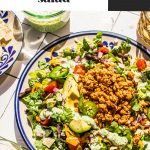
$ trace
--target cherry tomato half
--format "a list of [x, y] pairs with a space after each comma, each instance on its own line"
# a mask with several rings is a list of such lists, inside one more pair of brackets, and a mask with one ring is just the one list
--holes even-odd
[[139, 71], [140, 71], [144, 70], [147, 66], [146, 61], [143, 59], [138, 59], [136, 63], [136, 65]]
[[42, 121], [40, 121], [41, 126], [42, 125], [46, 125], [44, 126], [49, 125], [50, 121], [50, 119], [46, 119]]
[[56, 88], [58, 88], [58, 86], [57, 81], [52, 81], [48, 86], [44, 88], [44, 91], [47, 92], [51, 93], [55, 91], [52, 91]]
[[85, 66], [81, 64], [79, 64], [75, 66], [74, 70], [74, 74], [78, 74], [83, 75], [85, 74]]
[[110, 50], [106, 47], [99, 47], [98, 50], [98, 52], [100, 52], [104, 54], [107, 54], [109, 51]]

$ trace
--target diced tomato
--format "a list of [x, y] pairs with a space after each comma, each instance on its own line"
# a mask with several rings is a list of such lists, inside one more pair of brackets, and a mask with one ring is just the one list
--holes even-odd
[[38, 122], [42, 125], [46, 125], [44, 126], [49, 125], [50, 121], [50, 119], [41, 120], [39, 116], [36, 116], [35, 118], [37, 122]]
[[110, 50], [106, 47], [99, 47], [98, 50], [98, 52], [102, 52], [103, 54], [107, 54], [109, 51]]
[[138, 59], [136, 63], [136, 65], [139, 71], [140, 71], [144, 70], [147, 66], [146, 61], [143, 59]]
[[74, 70], [74, 74], [78, 74], [83, 75], [85, 74], [85, 66], [81, 64], [77, 64], [79, 65], [76, 65]]
[[44, 119], [46, 120], [41, 120], [40, 123], [42, 125], [46, 125], [44, 126], [49, 125], [50, 121], [50, 119]]
[[59, 87], [58, 86], [58, 85], [56, 81], [52, 81], [48, 86], [44, 88], [44, 91], [47, 92], [51, 93], [54, 92], [54, 89]]

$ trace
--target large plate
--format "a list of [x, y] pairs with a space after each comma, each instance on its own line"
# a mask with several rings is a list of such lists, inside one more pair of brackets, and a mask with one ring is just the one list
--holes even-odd
[[0, 77], [3, 74], [13, 65], [17, 58], [20, 53], [22, 46], [23, 36], [23, 32], [21, 24], [19, 20], [15, 14], [13, 12], [9, 11], [0, 11], [0, 17], [8, 26], [12, 31], [13, 33], [13, 37], [11, 41], [6, 45], [8, 46], [2, 47], [3, 53], [3, 54], [0, 60]]
[[[28, 73], [31, 71], [35, 70], [35, 69], [37, 66], [37, 61], [45, 59], [46, 60], [48, 60], [48, 56], [50, 55], [50, 51], [54, 46], [58, 51], [63, 49], [68, 46], [72, 46], [75, 45], [74, 40], [77, 39], [84, 38], [82, 37], [87, 36], [91, 38], [95, 36], [95, 34], [99, 31], [84, 31], [86, 32], [73, 33], [75, 34], [68, 35], [57, 40], [49, 44], [35, 55], [30, 61], [24, 70], [19, 80], [18, 85], [16, 90], [15, 99], [15, 111], [16, 121], [20, 132], [29, 149], [34, 150], [35, 148], [32, 136], [32, 131], [29, 125], [28, 126], [27, 118], [25, 113], [26, 107], [20, 100], [18, 97], [19, 93], [28, 87]], [[132, 46], [131, 55], [134, 57], [138, 56], [139, 57], [145, 57], [145, 59], [149, 59], [150, 55], [150, 54], [149, 50], [144, 47], [140, 44], [133, 40], [131, 40], [131, 48]], [[119, 44], [121, 41], [126, 39], [127, 37], [117, 34], [109, 32], [103, 32], [103, 43], [111, 48], [113, 48], [113, 43], [114, 39], [118, 39]], [[57, 56], [56, 54], [55, 52], [55, 56]]]

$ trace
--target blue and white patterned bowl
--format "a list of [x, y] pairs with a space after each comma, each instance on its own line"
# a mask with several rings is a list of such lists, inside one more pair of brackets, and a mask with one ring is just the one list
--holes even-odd
[[[75, 44], [74, 40], [75, 41], [77, 39], [81, 39], [86, 36], [90, 37], [88, 38], [93, 38], [96, 34], [99, 31], [86, 31], [84, 32], [74, 33], [61, 38], [56, 40], [49, 44], [41, 50], [36, 53], [36, 54], [30, 61], [26, 66], [18, 82], [18, 83], [15, 96], [15, 111], [16, 121], [20, 132], [23, 138], [30, 150], [34, 150], [36, 149], [34, 143], [34, 141], [32, 137], [32, 132], [31, 128], [28, 123], [27, 118], [27, 116], [25, 112], [26, 108], [26, 106], [20, 101], [19, 97], [19, 93], [23, 91], [27, 88], [28, 88], [28, 73], [34, 71], [38, 66], [38, 62], [39, 60], [43, 60], [45, 59], [47, 61], [51, 60], [49, 58], [51, 49], [55, 48], [58, 51], [52, 54], [54, 55], [52, 56], [56, 57], [60, 50], [61, 52], [65, 47], [69, 46], [73, 47]], [[131, 50], [130, 54], [134, 57], [132, 58], [139, 57], [143, 57], [148, 60], [150, 57], [150, 51], [140, 44], [133, 40], [131, 40]], [[114, 40], [117, 39], [119, 44], [123, 41], [126, 40], [127, 37], [115, 33], [109, 32], [103, 32], [103, 44], [108, 47], [112, 49], [114, 45], [113, 44]]]
[[4, 47], [2, 47], [3, 53], [1, 58], [0, 59], [0, 77], [3, 74], [13, 65], [17, 58], [21, 50], [23, 41], [23, 32], [21, 24], [19, 20], [13, 12], [9, 11], [0, 11], [0, 17], [7, 25], [11, 30], [13, 34], [13, 37], [11, 41]]

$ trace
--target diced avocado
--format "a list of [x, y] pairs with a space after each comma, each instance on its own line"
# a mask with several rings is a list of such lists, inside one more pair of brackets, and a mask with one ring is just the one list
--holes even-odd
[[64, 95], [64, 99], [65, 98], [75, 99], [79, 97], [78, 85], [77, 84], [73, 76], [74, 75], [68, 75], [68, 76], [64, 84], [63, 91]]
[[76, 133], [83, 133], [91, 129], [91, 126], [89, 125], [88, 124], [86, 121], [82, 120], [72, 120], [69, 125], [69, 126], [73, 132], [74, 131]]

